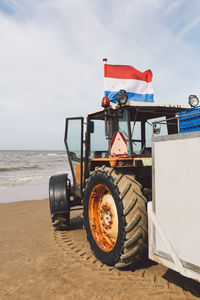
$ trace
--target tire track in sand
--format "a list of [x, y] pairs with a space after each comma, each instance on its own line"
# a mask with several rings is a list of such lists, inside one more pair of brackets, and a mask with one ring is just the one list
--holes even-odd
[[54, 230], [54, 237], [58, 245], [62, 250], [65, 255], [70, 255], [71, 259], [76, 263], [85, 263], [92, 268], [104, 275], [110, 280], [116, 280], [125, 285], [134, 282], [134, 290], [137, 290], [137, 293], [141, 291], [141, 297], [144, 292], [148, 295], [148, 299], [163, 299], [161, 300], [170, 299], [200, 299], [200, 284], [194, 281], [184, 277], [177, 273], [161, 265], [149, 261], [143, 265], [138, 266], [138, 269], [123, 271], [117, 269], [103, 264], [97, 260], [90, 250], [89, 244], [86, 240], [85, 230], [83, 228], [83, 223], [82, 218], [77, 216], [71, 220], [71, 230], [67, 231], [62, 231]]

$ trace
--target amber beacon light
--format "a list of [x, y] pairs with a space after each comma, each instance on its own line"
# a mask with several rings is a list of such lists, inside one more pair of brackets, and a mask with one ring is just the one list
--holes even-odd
[[110, 101], [108, 97], [103, 97], [102, 100], [102, 107], [106, 108], [110, 107]]

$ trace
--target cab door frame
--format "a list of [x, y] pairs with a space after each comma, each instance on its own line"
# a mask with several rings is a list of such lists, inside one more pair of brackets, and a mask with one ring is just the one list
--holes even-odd
[[[66, 118], [65, 130], [64, 141], [68, 158], [71, 170], [73, 181], [72, 190], [72, 194], [75, 196], [82, 197], [83, 193], [83, 130], [84, 118], [82, 117], [68, 117], [70, 118]], [[80, 146], [81, 144], [80, 151], [80, 158], [72, 159], [70, 155], [70, 152], [67, 141], [68, 133], [68, 124], [70, 120], [80, 120], [80, 127], [81, 135]], [[72, 160], [77, 162], [80, 163], [80, 188], [81, 189], [77, 188], [76, 183], [75, 171], [73, 167]]]

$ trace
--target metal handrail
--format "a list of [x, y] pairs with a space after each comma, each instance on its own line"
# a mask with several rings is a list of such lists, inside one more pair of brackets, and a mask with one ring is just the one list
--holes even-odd
[[[174, 120], [178, 120], [178, 119], [192, 116], [196, 115], [200, 115], [200, 112], [196, 112], [198, 113], [194, 113], [181, 116], [179, 115], [172, 118], [166, 119], [164, 122], [164, 120], [152, 122], [152, 131], [154, 128], [154, 126], [155, 124], [168, 125], [170, 124], [169, 123], [167, 124], [168, 121]], [[178, 125], [178, 132], [180, 132], [179, 127], [179, 122]], [[177, 124], [172, 124], [172, 122], [170, 125], [175, 125]], [[163, 122], [165, 123], [162, 123]], [[154, 132], [153, 133], [154, 135]]]

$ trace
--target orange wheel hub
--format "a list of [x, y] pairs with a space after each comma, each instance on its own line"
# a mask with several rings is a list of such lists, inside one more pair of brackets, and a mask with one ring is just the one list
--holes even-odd
[[102, 184], [97, 184], [93, 189], [90, 195], [89, 204], [89, 222], [92, 234], [97, 244], [100, 249], [106, 252], [110, 252], [115, 246], [117, 240], [118, 234], [118, 215], [116, 206], [113, 198], [109, 190], [106, 186]]

